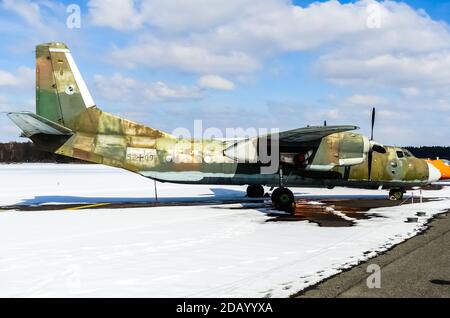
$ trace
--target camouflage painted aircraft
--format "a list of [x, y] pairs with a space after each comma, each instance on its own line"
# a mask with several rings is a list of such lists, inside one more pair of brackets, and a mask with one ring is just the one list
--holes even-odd
[[[354, 133], [356, 126], [330, 126], [308, 127], [241, 140], [221, 140], [211, 139], [203, 140], [178, 138], [169, 134], [110, 114], [99, 109], [92, 98], [67, 46], [62, 43], [49, 43], [36, 46], [36, 114], [29, 112], [12, 112], [7, 115], [23, 131], [22, 136], [30, 138], [36, 146], [46, 151], [92, 162], [125, 169], [162, 182], [221, 185], [248, 185], [247, 191], [248, 197], [263, 197], [265, 185], [276, 189], [272, 193], [272, 202], [281, 207], [292, 207], [294, 196], [287, 187], [329, 187], [340, 186], [372, 189], [381, 188], [390, 190], [390, 199], [401, 199], [406, 188], [426, 185], [440, 178], [439, 170], [423, 160], [416, 158], [407, 150], [382, 145], [362, 135]], [[263, 163], [260, 157], [261, 147], [269, 154], [277, 154], [276, 161], [280, 163], [272, 173], [262, 173], [262, 169], [270, 167], [271, 163]]]

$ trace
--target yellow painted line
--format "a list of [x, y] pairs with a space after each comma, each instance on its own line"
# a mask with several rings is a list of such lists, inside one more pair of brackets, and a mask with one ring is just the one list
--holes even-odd
[[108, 205], [111, 203], [98, 203], [96, 204], [85, 205], [74, 207], [73, 207], [65, 209], [66, 210], [76, 210], [85, 209], [93, 207], [96, 207]]

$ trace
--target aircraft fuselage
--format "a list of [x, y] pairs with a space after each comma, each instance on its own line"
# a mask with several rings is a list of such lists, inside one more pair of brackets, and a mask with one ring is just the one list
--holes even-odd
[[[93, 107], [88, 109], [66, 125], [76, 127], [77, 132], [66, 139], [54, 137], [55, 142], [49, 142], [50, 136], [37, 135], [31, 138], [37, 145], [56, 153], [88, 161], [126, 169], [163, 182], [194, 184], [238, 185], [258, 184], [270, 186], [296, 186], [327, 187], [340, 186], [364, 188], [389, 188], [398, 187], [405, 188], [423, 185], [429, 183], [429, 167], [424, 160], [416, 158], [399, 148], [385, 146], [386, 153], [373, 152], [371, 175], [369, 179], [367, 149], [364, 145], [366, 138], [362, 135], [349, 132], [333, 134], [323, 138], [320, 144], [311, 144], [309, 148], [314, 149], [307, 161], [299, 164], [286, 158], [295, 154], [308, 152], [308, 146], [297, 149], [285, 144], [280, 144], [280, 163], [275, 173], [265, 174], [261, 172], [261, 167], [269, 165], [258, 162], [240, 162], [225, 155], [226, 149], [233, 145], [233, 141], [183, 139], [174, 137], [112, 115]], [[343, 153], [347, 155], [349, 161], [342, 162]], [[358, 164], [348, 164], [360, 160]], [[47, 149], [52, 145], [53, 149]]]

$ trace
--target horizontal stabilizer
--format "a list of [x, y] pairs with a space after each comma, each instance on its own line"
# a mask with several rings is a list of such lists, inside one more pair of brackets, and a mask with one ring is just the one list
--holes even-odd
[[36, 134], [61, 135], [71, 135], [73, 131], [59, 124], [49, 120], [45, 118], [30, 112], [11, 112], [7, 114], [10, 119], [23, 131], [23, 136], [30, 137]]

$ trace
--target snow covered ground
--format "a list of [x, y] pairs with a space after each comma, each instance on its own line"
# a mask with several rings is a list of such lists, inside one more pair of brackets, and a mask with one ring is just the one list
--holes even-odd
[[[285, 297], [372, 256], [414, 235], [423, 228], [429, 217], [450, 207], [450, 189], [446, 186], [443, 190], [423, 192], [425, 196], [443, 198], [429, 203], [370, 210], [383, 217], [355, 220], [356, 227], [321, 227], [308, 221], [292, 222], [268, 222], [267, 209], [244, 207], [240, 204], [230, 204], [210, 206], [180, 206], [143, 208], [29, 212], [9, 211], [0, 212], [0, 297], [108, 297]], [[154, 181], [118, 169], [90, 165], [21, 164], [17, 165], [0, 165], [0, 205], [62, 203], [92, 203], [154, 200]], [[194, 186], [167, 184], [158, 184], [158, 194], [162, 201], [180, 201], [243, 198], [245, 187]], [[296, 189], [297, 196], [312, 195], [341, 196], [386, 196], [386, 191], [359, 190], [339, 188], [332, 189]], [[413, 215], [418, 211], [427, 211], [427, 217], [420, 217], [418, 223], [406, 223], [405, 218]]]

